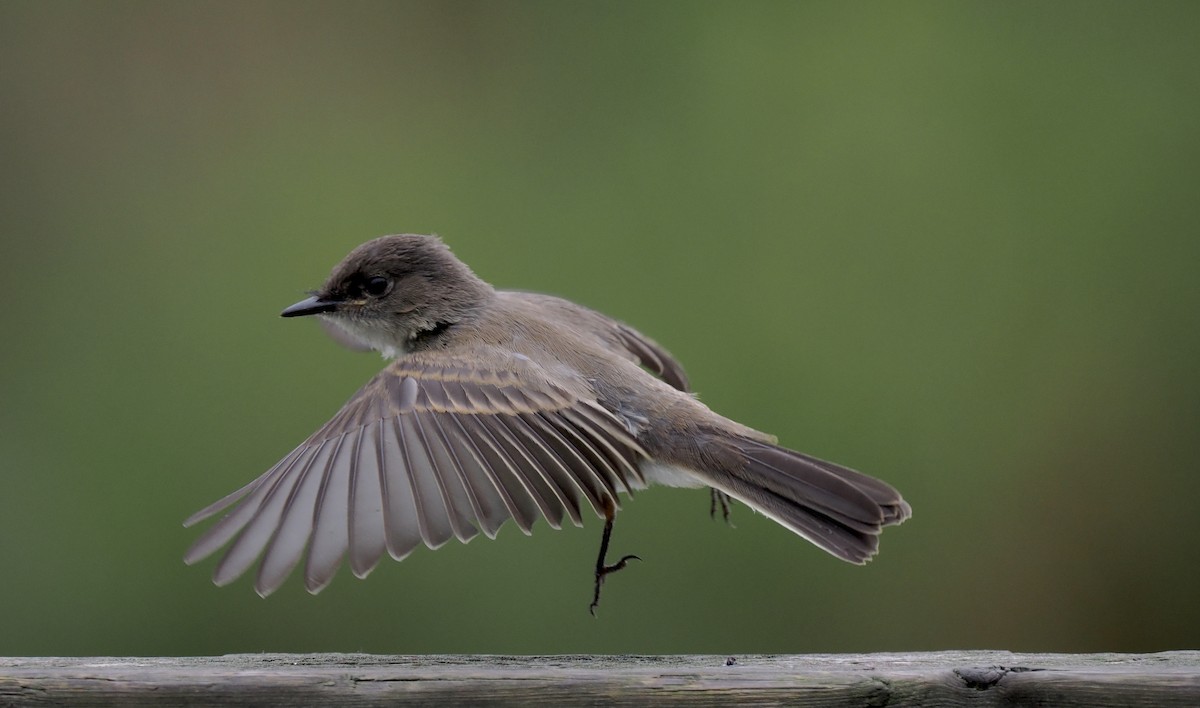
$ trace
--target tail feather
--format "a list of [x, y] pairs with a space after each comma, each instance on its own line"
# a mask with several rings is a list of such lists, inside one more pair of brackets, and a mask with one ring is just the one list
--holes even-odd
[[899, 524], [911, 516], [911, 508], [902, 498], [898, 491], [886, 482], [846, 467], [798, 452], [787, 450], [788, 453], [849, 481], [871, 497], [885, 511], [884, 526]]
[[901, 523], [911, 516], [911, 508], [894, 488], [882, 481], [842, 466], [757, 440], [720, 435], [712, 441], [732, 454], [717, 455], [733, 464], [708, 480], [711, 485], [778, 522], [833, 555], [849, 562], [862, 564], [876, 554], [882, 527]]

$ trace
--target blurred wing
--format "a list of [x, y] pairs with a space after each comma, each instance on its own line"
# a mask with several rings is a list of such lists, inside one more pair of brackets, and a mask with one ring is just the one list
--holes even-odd
[[184, 562], [195, 563], [234, 540], [214, 571], [214, 582], [222, 586], [244, 573], [265, 550], [254, 587], [263, 597], [279, 587], [307, 550], [305, 583], [313, 594], [329, 583], [347, 553], [354, 574], [365, 578], [386, 552], [399, 561], [421, 543], [435, 549], [453, 537], [466, 542], [481, 532], [491, 538], [509, 517], [527, 534], [539, 515], [557, 529], [565, 516], [581, 526], [581, 496], [601, 516], [606, 505], [618, 506], [617, 493], [645, 485], [636, 463], [646, 455], [619, 420], [591, 400], [584, 400], [548, 380], [532, 362], [516, 359], [488, 368], [441, 355], [435, 363], [412, 356], [392, 363], [357, 392], [329, 422], [258, 479], [186, 520], [187, 527], [233, 506], [226, 516], [205, 532], [188, 551]]

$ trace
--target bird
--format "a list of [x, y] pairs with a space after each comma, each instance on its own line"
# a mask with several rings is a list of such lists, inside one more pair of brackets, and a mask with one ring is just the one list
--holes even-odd
[[630, 554], [607, 563], [614, 519], [624, 497], [652, 485], [710, 488], [713, 514], [718, 503], [728, 519], [728, 499], [736, 500], [843, 561], [862, 565], [876, 554], [882, 529], [909, 519], [912, 508], [890, 484], [855, 470], [780, 446], [775, 438], [715, 413], [693, 394], [683, 367], [666, 349], [625, 323], [556, 296], [495, 288], [480, 278], [436, 236], [400, 234], [375, 238], [353, 249], [309, 297], [281, 311], [283, 317], [316, 316], [336, 339], [354, 348], [376, 350], [389, 362], [324, 425], [258, 478], [186, 519], [187, 528], [225, 511], [191, 546], [183, 559], [191, 566], [229, 544], [212, 573], [218, 587], [230, 583], [259, 562], [253, 588], [263, 598], [279, 588], [302, 560], [305, 589], [315, 594], [327, 586], [346, 559], [354, 575], [364, 579], [386, 555], [400, 561], [421, 545], [435, 549], [454, 539], [464, 543], [481, 534], [492, 539], [508, 520], [528, 535], [539, 517], [556, 530], [567, 521], [579, 527], [589, 512], [605, 520], [589, 609], [594, 616], [605, 578], [640, 557]]

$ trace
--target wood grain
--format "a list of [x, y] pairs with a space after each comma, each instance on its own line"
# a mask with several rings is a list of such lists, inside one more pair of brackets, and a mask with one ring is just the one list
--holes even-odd
[[1058, 706], [1200, 706], [1200, 651], [1181, 651], [1150, 654], [1020, 654], [1001, 651], [946, 651], [942, 652], [845, 655], [649, 656], [397, 656], [342, 654], [268, 654], [178, 658], [0, 658], [0, 706], [131, 706], [152, 705], [293, 706], [451, 705], [654, 705], [935, 706], [1053, 705]]

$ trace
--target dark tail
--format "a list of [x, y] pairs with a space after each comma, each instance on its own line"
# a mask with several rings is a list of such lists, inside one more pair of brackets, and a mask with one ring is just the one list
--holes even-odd
[[800, 535], [824, 550], [848, 562], [863, 564], [876, 554], [882, 527], [901, 523], [911, 516], [911, 509], [895, 489], [884, 482], [851, 469], [764, 442], [714, 432], [707, 448], [713, 458], [721, 462], [722, 474], [711, 475], [710, 484]]

